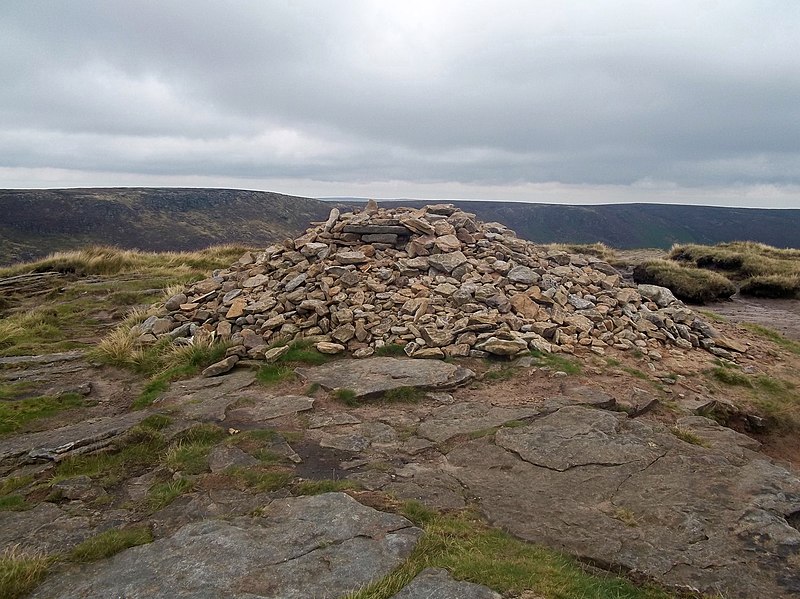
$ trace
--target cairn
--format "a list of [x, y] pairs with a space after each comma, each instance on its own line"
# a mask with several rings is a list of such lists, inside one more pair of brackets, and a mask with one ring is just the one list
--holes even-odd
[[196, 335], [213, 335], [234, 345], [228, 355], [273, 360], [284, 350], [276, 341], [307, 339], [322, 353], [348, 352], [357, 358], [370, 356], [381, 347], [397, 344], [412, 358], [511, 356], [527, 351], [605, 354], [608, 349], [636, 350], [657, 361], [666, 347], [703, 348], [721, 357], [732, 358], [730, 343], [720, 344], [713, 329], [662, 287], [630, 284], [609, 264], [595, 257], [549, 249], [518, 238], [515, 233], [500, 223], [485, 223], [449, 204], [431, 205], [421, 209], [380, 208], [372, 201], [365, 210], [342, 214], [335, 207], [326, 222], [315, 223], [301, 236], [267, 248], [259, 254], [247, 253], [228, 269], [214, 271], [211, 277], [194, 284], [165, 302], [166, 315], [149, 319], [136, 328], [141, 342], [150, 343], [166, 336], [187, 344]]

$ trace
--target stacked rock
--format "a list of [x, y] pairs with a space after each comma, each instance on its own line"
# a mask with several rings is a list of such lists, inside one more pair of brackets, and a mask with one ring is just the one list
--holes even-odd
[[166, 316], [149, 319], [137, 327], [141, 342], [154, 342], [165, 335], [186, 343], [192, 336], [212, 334], [237, 346], [239, 355], [261, 359], [278, 340], [310, 339], [322, 353], [350, 352], [356, 357], [366, 357], [385, 345], [400, 344], [408, 356], [426, 358], [461, 356], [513, 355], [529, 350], [575, 353], [584, 350], [603, 355], [607, 349], [637, 350], [658, 360], [663, 346], [702, 347], [728, 357], [730, 351], [715, 344], [715, 332], [663, 287], [631, 285], [611, 266], [595, 257], [548, 249], [521, 239], [501, 223], [479, 223], [474, 216], [451, 205], [431, 205], [421, 209], [379, 208], [371, 201], [366, 210], [342, 214], [334, 208], [326, 222], [316, 223], [300, 237], [271, 247], [256, 255], [247, 253], [228, 269], [218, 271], [165, 302]]

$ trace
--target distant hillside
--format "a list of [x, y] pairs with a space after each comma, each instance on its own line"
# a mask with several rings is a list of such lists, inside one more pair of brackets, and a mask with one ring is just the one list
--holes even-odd
[[[92, 188], [51, 190], [0, 190], [0, 265], [43, 257], [51, 252], [99, 244], [156, 251], [193, 250], [221, 243], [240, 243], [260, 247], [277, 240], [297, 235], [315, 220], [325, 220], [331, 207], [360, 206], [365, 200], [339, 198], [333, 202], [266, 192], [218, 189], [160, 188]], [[734, 240], [753, 240], [779, 247], [800, 247], [800, 210], [773, 210], [642, 204], [575, 206], [479, 201], [453, 202], [487, 222], [500, 221], [515, 230], [520, 236], [537, 242], [590, 243], [599, 241], [616, 248], [668, 248], [674, 243], [714, 244]], [[402, 205], [422, 206], [437, 200], [401, 200]]]
[[92, 244], [107, 244], [125, 248], [161, 251], [170, 250], [194, 250], [215, 244], [236, 242], [260, 247], [279, 239], [295, 236], [309, 225], [310, 221], [326, 218], [331, 206], [314, 199], [264, 192], [216, 189], [161, 188], [93, 188], [87, 189], [35, 190], [0, 190], [0, 265], [41, 257], [53, 251], [82, 247]]
[[[482, 220], [488, 222], [495, 221], [503, 223], [515, 230], [521, 237], [537, 242], [589, 243], [600, 242], [619, 249], [640, 248], [668, 248], [675, 243], [713, 244], [737, 240], [757, 241], [778, 247], [800, 248], [800, 209], [758, 209], [649, 204], [626, 204], [587, 206], [576, 206], [479, 201], [453, 201], [463, 210], [474, 213]], [[421, 206], [436, 202], [420, 200], [401, 200], [402, 205]], [[350, 200], [343, 203], [358, 206], [364, 202]]]

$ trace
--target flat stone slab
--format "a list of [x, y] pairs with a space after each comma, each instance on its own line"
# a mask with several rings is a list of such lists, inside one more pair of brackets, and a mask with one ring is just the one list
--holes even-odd
[[387, 575], [411, 553], [422, 533], [403, 517], [378, 511], [360, 504], [345, 494], [331, 493], [323, 495], [276, 500], [264, 509], [264, 517], [238, 517], [228, 521], [206, 520], [188, 524], [171, 537], [126, 550], [107, 560], [48, 578], [31, 597], [38, 599], [71, 599], [77, 597], [114, 597], [164, 599], [215, 598], [252, 599], [256, 597], [294, 599], [340, 597]]
[[437, 568], [427, 568], [418, 574], [413, 581], [392, 597], [392, 599], [501, 599], [501, 595], [484, 586], [462, 581], [454, 581], [446, 570]]
[[50, 364], [58, 362], [64, 362], [82, 359], [85, 355], [84, 350], [73, 350], [71, 351], [40, 355], [22, 356], [0, 357], [0, 365], [36, 364]]
[[800, 572], [795, 565], [800, 546], [797, 516], [800, 511], [800, 481], [797, 476], [749, 449], [753, 441], [707, 419], [685, 420], [681, 425], [698, 435], [709, 448], [684, 442], [662, 425], [628, 418], [624, 414], [578, 406], [566, 407], [521, 427], [500, 429], [494, 436], [469, 441], [447, 453], [448, 471], [479, 499], [481, 509], [493, 523], [521, 538], [553, 547], [608, 566], [643, 574], [667, 586], [694, 587], [702, 592], [734, 598], [788, 597], [800, 594]]
[[196, 378], [172, 383], [168, 391], [158, 398], [154, 404], [160, 407], [169, 407], [174, 408], [185, 417], [189, 419], [223, 421], [226, 416], [226, 409], [239, 398], [235, 393], [249, 386], [255, 381], [255, 374], [249, 371], [244, 370], [234, 372], [223, 377], [207, 378]]
[[234, 409], [228, 412], [227, 417], [230, 419], [260, 422], [284, 416], [289, 416], [301, 411], [306, 411], [313, 408], [314, 398], [304, 396], [288, 395], [275, 397], [271, 396], [262, 397], [255, 406], [251, 406]]
[[66, 551], [104, 530], [114, 527], [120, 527], [129, 523], [129, 513], [123, 510], [108, 509], [104, 510], [77, 510], [73, 513], [44, 501], [32, 509], [20, 512], [12, 511], [0, 511], [0, 550], [19, 544], [23, 549], [34, 552], [55, 553]]
[[510, 421], [530, 417], [539, 414], [541, 410], [537, 408], [518, 407], [508, 408], [492, 406], [482, 402], [465, 402], [444, 406], [436, 409], [430, 417], [420, 424], [417, 430], [417, 435], [438, 443], [445, 441], [457, 435], [471, 433], [500, 426]]
[[379, 357], [357, 360], [341, 360], [318, 366], [297, 368], [296, 372], [306, 380], [317, 383], [327, 390], [338, 389], [351, 389], [359, 399], [378, 395], [390, 390], [405, 387], [414, 387], [430, 389], [450, 388], [465, 383], [474, 377], [474, 371], [437, 360], [416, 360], [387, 357]]
[[110, 417], [90, 420], [48, 431], [19, 435], [0, 441], [0, 464], [7, 460], [22, 458], [27, 461], [32, 461], [37, 459], [58, 461], [69, 456], [101, 449], [111, 443], [114, 439], [142, 421], [151, 413], [143, 410]]

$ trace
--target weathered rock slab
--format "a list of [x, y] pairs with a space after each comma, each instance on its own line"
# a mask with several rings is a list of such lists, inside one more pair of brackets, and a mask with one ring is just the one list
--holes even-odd
[[793, 564], [800, 549], [800, 531], [792, 523], [800, 509], [800, 479], [748, 449], [747, 441], [707, 419], [687, 420], [682, 425], [709, 439], [710, 448], [686, 443], [660, 424], [650, 424], [601, 410], [575, 406], [563, 408], [521, 427], [498, 430], [493, 444], [482, 438], [463, 444], [448, 452], [448, 473], [458, 479], [480, 502], [481, 508], [492, 522], [529, 541], [545, 544], [612, 567], [642, 573], [666, 585], [695, 588], [707, 593], [743, 598], [796, 596], [800, 589], [800, 575]]
[[60, 460], [66, 457], [101, 449], [109, 444], [116, 438], [143, 420], [149, 413], [145, 411], [138, 411], [111, 417], [90, 420], [52, 430], [16, 436], [0, 441], [0, 464], [8, 459], [21, 458], [28, 460]]
[[252, 599], [256, 597], [277, 597], [289, 599], [339, 597], [389, 573], [409, 555], [422, 533], [404, 518], [365, 507], [343, 493], [331, 493], [312, 497], [293, 498], [275, 501], [264, 509], [264, 518], [235, 518], [229, 521], [209, 520], [188, 524], [171, 537], [125, 551], [108, 560], [68, 573], [52, 576], [31, 596], [37, 599], [87, 597], [113, 597], [165, 599], [214, 598]]
[[296, 414], [297, 412], [309, 410], [313, 408], [314, 398], [304, 396], [289, 395], [273, 397], [269, 396], [261, 398], [256, 405], [252, 406], [239, 408], [229, 411], [227, 415], [228, 419], [252, 421], [263, 421], [285, 416]]
[[484, 586], [462, 581], [454, 581], [446, 570], [437, 568], [427, 568], [418, 574], [413, 581], [392, 597], [392, 599], [501, 599], [501, 595]]
[[541, 411], [534, 407], [495, 407], [482, 402], [465, 402], [446, 406], [436, 409], [430, 417], [420, 424], [417, 430], [418, 435], [436, 442], [442, 442], [457, 435], [471, 433], [500, 426], [508, 422], [537, 415]]
[[357, 360], [342, 360], [319, 366], [298, 368], [297, 373], [310, 382], [319, 384], [326, 389], [351, 389], [359, 399], [374, 396], [392, 389], [404, 387], [416, 387], [432, 389], [449, 388], [463, 383], [474, 377], [474, 372], [468, 369], [436, 360], [408, 360], [386, 357], [379, 357]]

